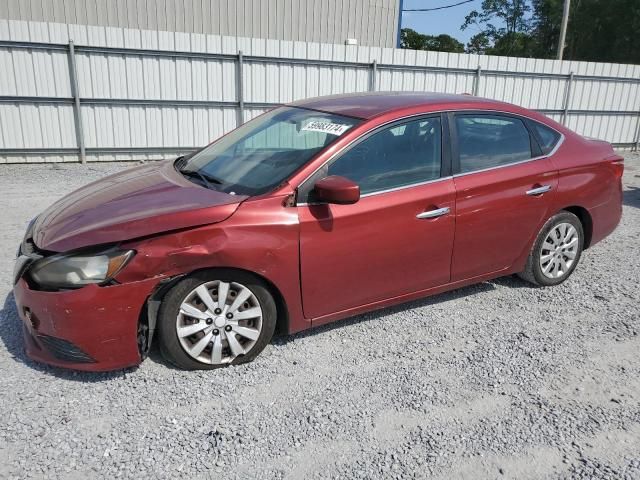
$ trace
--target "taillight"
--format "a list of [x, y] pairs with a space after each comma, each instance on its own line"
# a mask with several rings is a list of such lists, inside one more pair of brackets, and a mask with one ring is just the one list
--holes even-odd
[[609, 164], [613, 170], [614, 174], [617, 179], [621, 179], [623, 175], [624, 171], [624, 159], [621, 157], [616, 157], [616, 158], [610, 161]]

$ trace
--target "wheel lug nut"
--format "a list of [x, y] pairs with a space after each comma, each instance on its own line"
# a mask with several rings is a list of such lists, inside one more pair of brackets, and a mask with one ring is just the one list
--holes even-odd
[[207, 318], [206, 320], [206, 324], [209, 325], [211, 325], [213, 323], [213, 319], [211, 318]]
[[219, 331], [218, 329], [214, 329], [212, 332], [212, 334], [217, 336], [218, 334], [219, 336]]
[[219, 308], [216, 308], [214, 311], [215, 314], [218, 315], [223, 311]]
[[231, 326], [227, 325], [225, 328], [226, 333], [227, 332], [230, 332], [232, 330]]
[[227, 313], [226, 316], [227, 319], [231, 319], [233, 318], [233, 314], [231, 313]]

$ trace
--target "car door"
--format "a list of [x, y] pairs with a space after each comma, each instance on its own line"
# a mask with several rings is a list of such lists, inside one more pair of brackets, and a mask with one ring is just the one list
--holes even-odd
[[[446, 283], [450, 280], [450, 261], [453, 244], [455, 191], [450, 174], [449, 148], [443, 148], [443, 118], [439, 115], [431, 115], [382, 127], [356, 141], [312, 176], [299, 190], [300, 251], [302, 296], [305, 315], [313, 319]], [[361, 199], [352, 205], [318, 204], [313, 201], [313, 184], [328, 175], [340, 175], [359, 184], [361, 191]]]
[[524, 118], [508, 114], [480, 113], [451, 113], [454, 180], [456, 191], [456, 230], [452, 263], [452, 281], [462, 280], [507, 269], [530, 248], [531, 244], [543, 222], [551, 215], [550, 208], [558, 183], [558, 174], [551, 160], [542, 153]]

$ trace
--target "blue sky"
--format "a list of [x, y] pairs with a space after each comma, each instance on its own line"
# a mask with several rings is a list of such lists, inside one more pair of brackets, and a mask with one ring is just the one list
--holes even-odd
[[[443, 33], [448, 34], [466, 44], [470, 37], [478, 32], [478, 28], [472, 26], [463, 31], [459, 28], [464, 22], [465, 16], [474, 9], [479, 10], [483, 0], [474, 0], [472, 2], [446, 9], [428, 12], [403, 12], [402, 17], [402, 28], [411, 28], [421, 33], [432, 35], [437, 35]], [[432, 8], [457, 3], [462, 0], [404, 0], [402, 9], [419, 8]]]

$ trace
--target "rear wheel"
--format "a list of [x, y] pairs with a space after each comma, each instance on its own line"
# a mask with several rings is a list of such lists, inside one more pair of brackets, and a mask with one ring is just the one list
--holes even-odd
[[275, 301], [262, 281], [247, 273], [230, 270], [211, 270], [197, 273], [179, 282], [164, 298], [159, 313], [159, 334], [161, 351], [164, 357], [179, 368], [188, 369], [211, 369], [251, 361], [264, 349], [271, 339], [275, 329], [277, 315]]
[[553, 286], [561, 283], [569, 277], [576, 267], [580, 259], [584, 243], [584, 234], [581, 222], [575, 215], [569, 212], [562, 211], [548, 220], [540, 231], [528, 258], [525, 270], [519, 274], [520, 277], [536, 285], [543, 286]]

